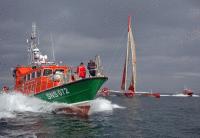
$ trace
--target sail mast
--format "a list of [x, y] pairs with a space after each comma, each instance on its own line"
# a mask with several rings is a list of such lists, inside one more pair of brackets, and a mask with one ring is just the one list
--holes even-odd
[[55, 48], [53, 38], [52, 32], [50, 35], [51, 39], [51, 42], [52, 46], [51, 44], [52, 48], [52, 52], [53, 62], [55, 62]]

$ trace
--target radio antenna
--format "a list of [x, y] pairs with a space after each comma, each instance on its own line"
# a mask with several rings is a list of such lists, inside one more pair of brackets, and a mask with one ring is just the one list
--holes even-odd
[[54, 42], [52, 32], [50, 35], [51, 39], [52, 51], [53, 62], [55, 62], [55, 55]]

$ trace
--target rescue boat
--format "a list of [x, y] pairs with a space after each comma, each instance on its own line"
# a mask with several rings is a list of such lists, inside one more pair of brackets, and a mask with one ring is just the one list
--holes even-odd
[[185, 88], [183, 91], [183, 94], [190, 97], [194, 94], [193, 93], [191, 89], [189, 89]]
[[90, 101], [94, 99], [98, 91], [104, 83], [108, 78], [104, 75], [102, 70], [97, 70], [97, 75], [95, 76], [86, 75], [86, 78], [80, 78], [74, 70], [72, 66], [56, 64], [55, 62], [49, 62], [46, 55], [42, 55], [38, 47], [38, 40], [37, 33], [36, 24], [32, 23], [32, 31], [31, 35], [30, 40], [27, 40], [28, 48], [28, 65], [19, 65], [14, 68], [13, 72], [13, 76], [15, 80], [14, 91], [18, 93], [21, 93], [28, 96], [34, 96], [38, 98], [48, 102], [66, 103], [70, 106], [63, 107], [59, 109], [56, 109], [56, 111], [62, 111], [74, 114], [81, 115], [87, 115], [89, 111], [90, 107]]

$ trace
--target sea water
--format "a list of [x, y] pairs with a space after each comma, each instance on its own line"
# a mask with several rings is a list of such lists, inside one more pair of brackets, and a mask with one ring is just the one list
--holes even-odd
[[136, 97], [130, 98], [115, 96], [110, 96], [105, 98], [101, 97], [95, 99], [91, 104], [91, 107], [88, 118], [84, 118], [75, 116], [68, 116], [64, 114], [53, 114], [52, 112], [55, 108], [65, 106], [65, 104], [51, 103], [45, 102], [33, 97], [27, 97], [20, 94], [13, 93], [9, 94], [4, 94], [0, 95], [0, 137], [123, 137], [153, 137], [151, 138], [160, 137], [200, 137], [200, 97], [185, 97], [181, 95], [161, 95], [160, 99], [149, 97]]

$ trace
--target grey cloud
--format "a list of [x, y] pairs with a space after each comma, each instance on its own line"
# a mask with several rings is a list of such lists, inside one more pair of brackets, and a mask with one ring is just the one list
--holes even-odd
[[[31, 30], [31, 24], [34, 20], [39, 27], [40, 37], [40, 48], [43, 54], [48, 54], [51, 59], [52, 57], [50, 34], [52, 33], [54, 40], [56, 57], [57, 61], [61, 60], [67, 64], [77, 65], [81, 61], [88, 62], [86, 61], [98, 54], [102, 57], [102, 61], [104, 66], [105, 72], [110, 78], [106, 85], [114, 89], [119, 89], [121, 74], [124, 58], [127, 36], [127, 15], [133, 15], [133, 27], [136, 44], [138, 81], [137, 85], [139, 90], [147, 90], [151, 89], [163, 92], [173, 92], [173, 90], [181, 89], [186, 84], [194, 89], [198, 89], [199, 78], [190, 74], [198, 73], [200, 65], [199, 61], [200, 55], [199, 56], [200, 48], [199, 44], [200, 32], [199, 25], [200, 17], [199, 0], [167, 0], [127, 0], [123, 1], [119, 0], [109, 0], [95, 1], [91, 0], [77, 1], [60, 0], [56, 1], [52, 0], [18, 0], [17, 2], [12, 0], [2, 0], [0, 3], [0, 56], [1, 60], [0, 65], [0, 85], [8, 84], [12, 85], [12, 78], [9, 74], [11, 68], [16, 65], [26, 63], [26, 40]], [[173, 77], [189, 72], [189, 77], [182, 80], [178, 77]]]

